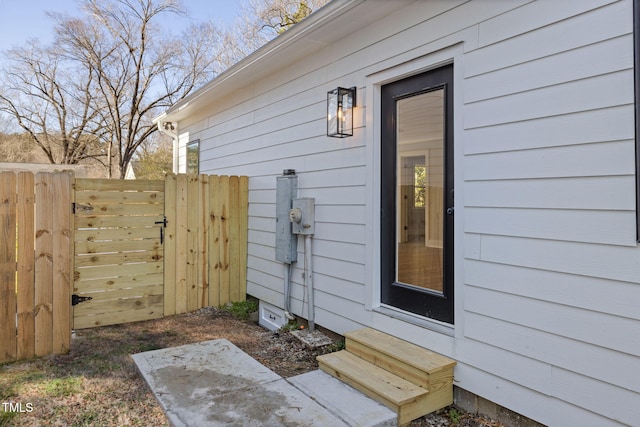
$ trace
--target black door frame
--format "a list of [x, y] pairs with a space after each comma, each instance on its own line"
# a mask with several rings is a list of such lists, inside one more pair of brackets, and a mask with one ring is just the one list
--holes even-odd
[[[380, 254], [381, 302], [418, 315], [452, 324], [454, 323], [454, 208], [453, 105], [453, 63], [439, 68], [384, 85], [381, 91], [381, 171]], [[443, 293], [406, 285], [395, 281], [396, 263], [397, 214], [396, 209], [397, 149], [396, 136], [397, 116], [396, 101], [444, 88], [445, 94], [445, 147], [444, 151], [445, 171], [445, 180], [443, 224], [444, 229], [443, 248]]]

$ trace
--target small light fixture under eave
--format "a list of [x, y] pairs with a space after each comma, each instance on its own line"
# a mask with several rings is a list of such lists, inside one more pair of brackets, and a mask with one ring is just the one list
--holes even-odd
[[345, 88], [339, 87], [327, 93], [327, 136], [342, 138], [353, 136], [353, 109], [356, 104], [356, 86], [349, 88]]

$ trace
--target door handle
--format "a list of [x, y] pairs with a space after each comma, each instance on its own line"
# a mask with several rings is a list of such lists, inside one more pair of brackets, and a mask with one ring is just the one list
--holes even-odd
[[454, 208], [452, 207], [450, 207], [446, 209], [447, 216], [448, 215], [453, 215], [454, 213]]

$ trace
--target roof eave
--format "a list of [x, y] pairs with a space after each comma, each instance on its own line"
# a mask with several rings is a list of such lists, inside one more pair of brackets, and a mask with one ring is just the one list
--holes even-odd
[[[171, 107], [154, 119], [154, 122], [178, 122], [183, 119], [193, 110], [213, 102], [216, 98], [224, 95], [236, 86], [240, 86], [245, 79], [256, 79], [256, 70], [260, 70], [260, 74], [266, 74], [276, 67], [284, 67], [282, 58], [278, 53], [301, 44], [305, 44], [305, 49], [292, 49], [297, 55], [286, 55], [287, 63], [292, 63], [324, 47], [330, 42], [330, 38], [323, 41], [313, 37], [313, 33], [317, 30], [335, 22], [336, 18], [367, 0], [333, 0], [301, 22], [272, 40], [237, 63], [188, 96]], [[332, 34], [331, 30], [327, 28], [327, 33]], [[228, 85], [233, 81], [235, 85]]]

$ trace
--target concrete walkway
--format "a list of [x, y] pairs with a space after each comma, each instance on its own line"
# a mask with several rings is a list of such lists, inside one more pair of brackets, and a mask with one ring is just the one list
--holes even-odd
[[316, 371], [286, 379], [281, 377], [243, 352], [225, 338], [200, 343], [136, 354], [132, 356], [138, 368], [161, 405], [172, 425], [196, 427], [207, 426], [396, 426], [396, 413], [321, 371]]

